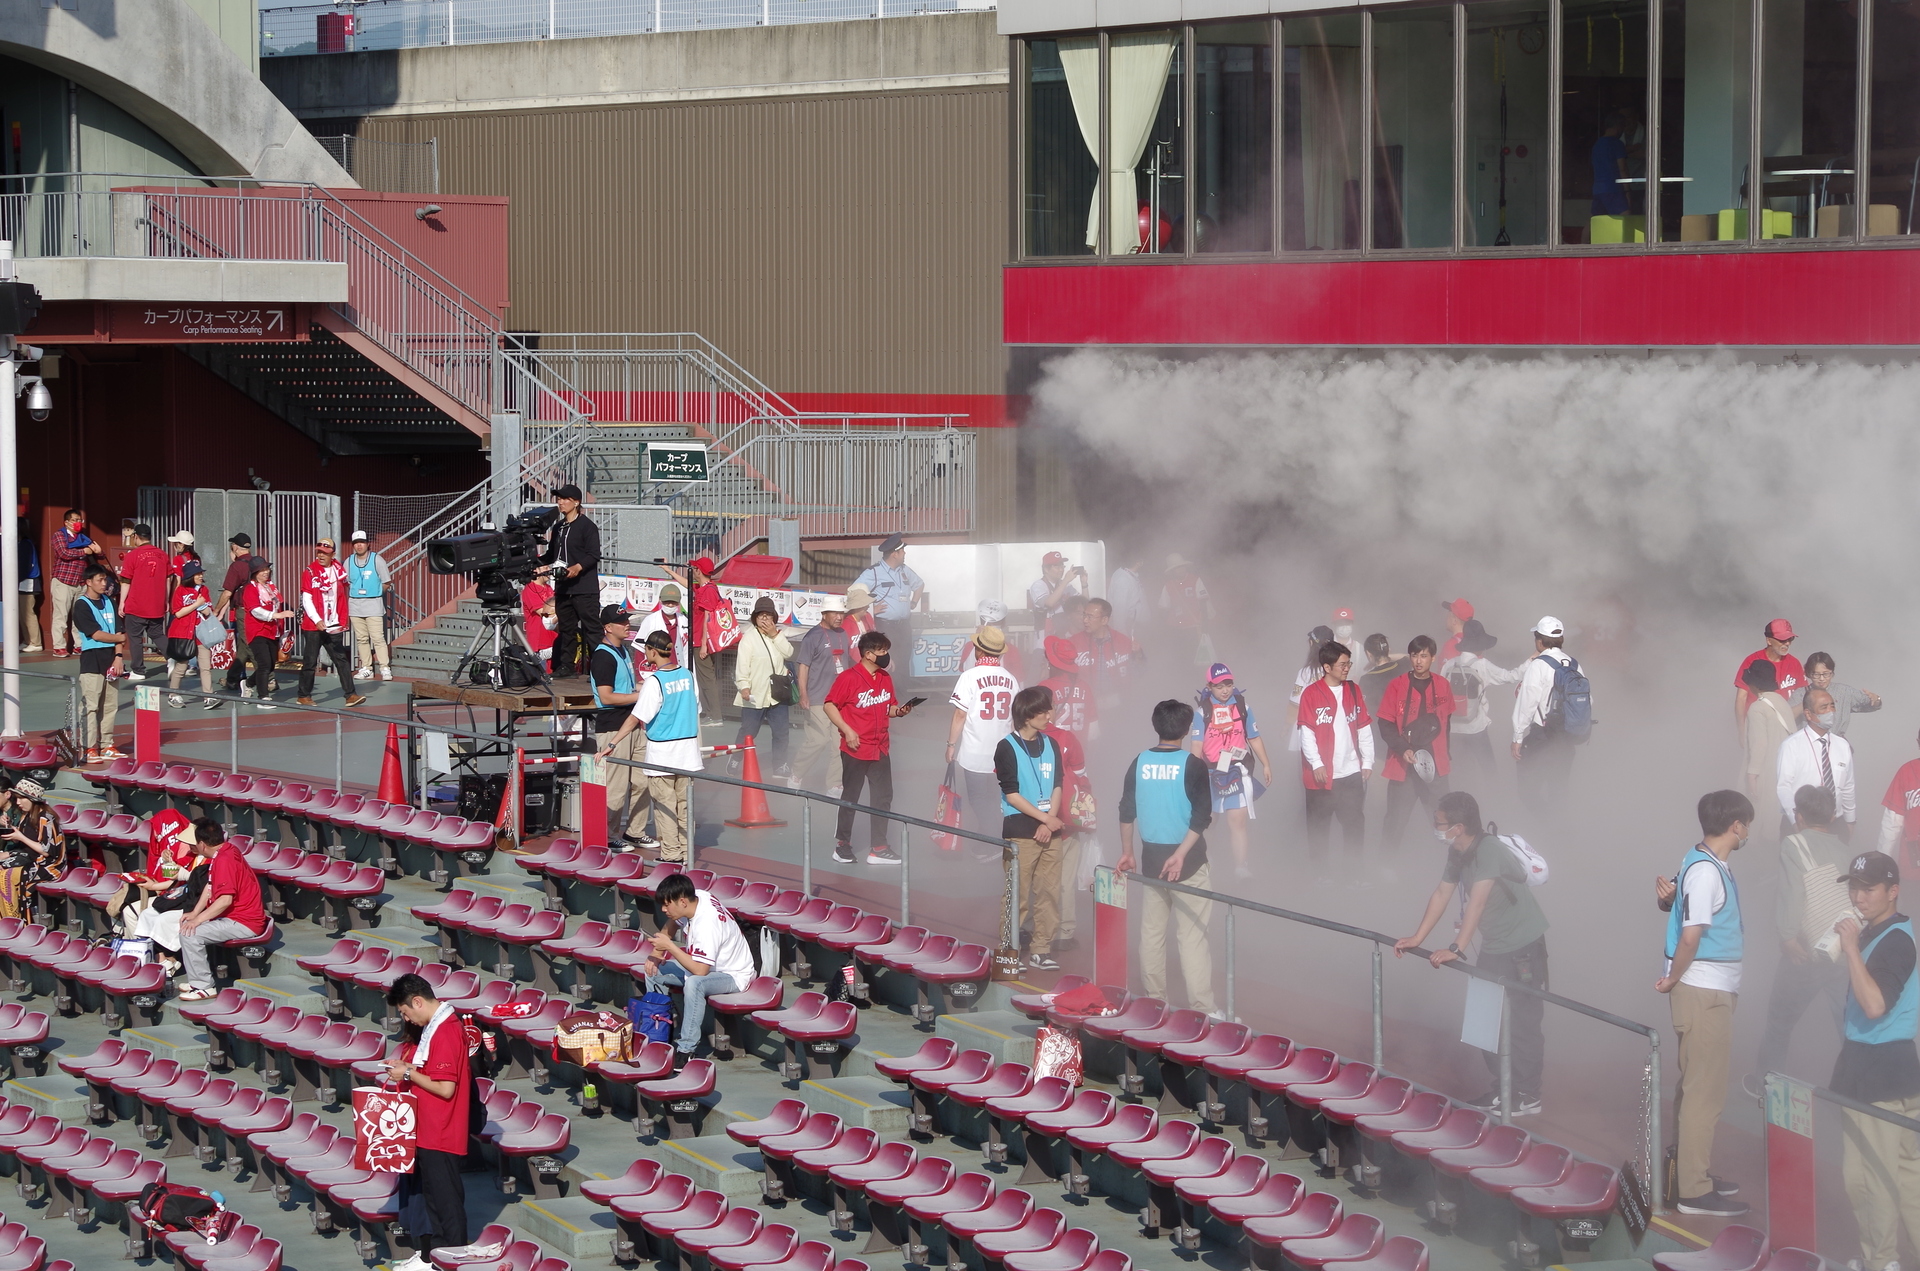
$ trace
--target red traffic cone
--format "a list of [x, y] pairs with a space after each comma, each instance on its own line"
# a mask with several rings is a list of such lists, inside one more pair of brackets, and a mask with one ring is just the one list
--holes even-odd
[[377, 794], [378, 799], [390, 804], [405, 805], [409, 802], [407, 794], [400, 753], [400, 745], [397, 724], [390, 724], [387, 733]]
[[501, 835], [516, 843], [519, 838], [517, 829], [522, 767], [524, 760], [524, 750], [516, 747], [512, 765], [508, 772], [500, 804], [493, 824]]
[[[741, 791], [741, 806], [738, 818], [726, 820], [725, 824], [743, 828], [782, 827], [788, 823], [773, 817], [764, 791], [744, 786]], [[753, 737], [746, 740], [742, 776], [745, 781], [759, 783], [762, 779]]]

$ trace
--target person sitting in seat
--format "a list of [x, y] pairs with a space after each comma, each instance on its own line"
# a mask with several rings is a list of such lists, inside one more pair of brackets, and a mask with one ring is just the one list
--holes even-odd
[[180, 945], [186, 974], [178, 1000], [185, 1002], [206, 1000], [215, 996], [215, 982], [210, 963], [209, 947], [263, 934], [268, 923], [258, 879], [238, 848], [226, 840], [223, 828], [211, 819], [202, 818], [195, 821], [195, 836], [201, 854], [211, 856], [206, 885], [197, 903], [180, 922]]
[[671, 985], [682, 985], [684, 995], [682, 1018], [676, 1043], [676, 1070], [693, 1054], [701, 1039], [708, 996], [744, 991], [751, 984], [755, 971], [752, 954], [735, 918], [707, 892], [697, 890], [688, 875], [675, 874], [662, 881], [655, 895], [658, 909], [673, 925], [651, 938], [654, 952], [644, 963], [648, 992], [663, 992]]

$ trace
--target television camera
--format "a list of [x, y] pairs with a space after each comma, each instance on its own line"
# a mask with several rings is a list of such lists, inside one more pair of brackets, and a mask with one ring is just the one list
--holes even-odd
[[482, 610], [482, 625], [450, 678], [454, 684], [467, 677], [476, 685], [525, 689], [548, 681], [542, 662], [526, 648], [521, 629], [521, 592], [533, 579], [546, 548], [545, 537], [560, 516], [556, 508], [543, 508], [508, 517], [503, 527], [484, 526], [480, 532], [427, 541], [426, 550], [427, 568], [436, 575], [471, 575]]

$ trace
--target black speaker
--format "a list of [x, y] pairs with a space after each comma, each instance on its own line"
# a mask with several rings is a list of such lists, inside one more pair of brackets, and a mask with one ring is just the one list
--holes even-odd
[[458, 814], [471, 821], [494, 822], [505, 790], [506, 774], [463, 774], [459, 781]]
[[22, 335], [30, 328], [42, 308], [42, 298], [33, 285], [25, 282], [9, 281], [0, 283], [0, 335]]
[[522, 839], [531, 838], [552, 833], [557, 828], [558, 808], [554, 774], [550, 767], [524, 772], [523, 784]]

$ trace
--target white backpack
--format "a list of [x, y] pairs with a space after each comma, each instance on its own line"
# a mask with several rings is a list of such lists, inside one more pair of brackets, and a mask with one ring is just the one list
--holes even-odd
[[1545, 858], [1530, 844], [1519, 836], [1500, 833], [1496, 824], [1489, 822], [1486, 831], [1506, 847], [1520, 864], [1531, 886], [1545, 885], [1549, 877], [1549, 865]]

